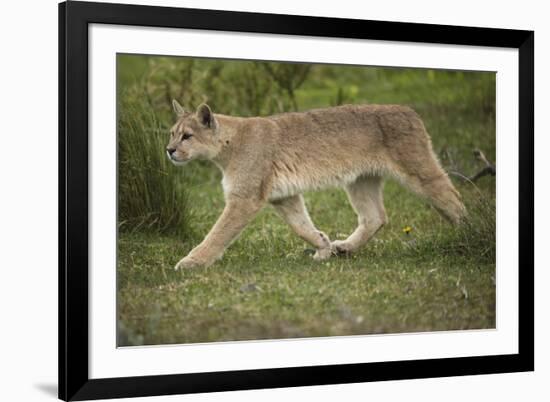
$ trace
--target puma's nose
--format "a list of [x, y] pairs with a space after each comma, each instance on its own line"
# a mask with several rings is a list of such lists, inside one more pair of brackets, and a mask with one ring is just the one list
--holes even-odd
[[167, 150], [167, 152], [170, 156], [177, 150], [174, 148], [167, 147], [166, 152]]

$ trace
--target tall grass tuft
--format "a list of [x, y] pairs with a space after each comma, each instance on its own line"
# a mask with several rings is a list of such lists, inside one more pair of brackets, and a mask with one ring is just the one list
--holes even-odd
[[[495, 211], [496, 205], [496, 201], [494, 197], [490, 197], [483, 193], [472, 183], [466, 183], [461, 190], [464, 203], [467, 209], [467, 215], [463, 222], [456, 226], [449, 226], [445, 225], [446, 229], [444, 231], [428, 236], [416, 250], [416, 252], [425, 253], [431, 250], [437, 250], [448, 255], [465, 256], [475, 256], [481, 264], [490, 263], [494, 263], [496, 256], [496, 216]], [[468, 190], [465, 186], [471, 186]]]
[[178, 169], [167, 160], [165, 153], [168, 127], [160, 121], [152, 108], [131, 90], [120, 95], [118, 121], [118, 219], [119, 230], [127, 232], [144, 231], [185, 235], [189, 232], [188, 221], [189, 215], [188, 200], [184, 185], [184, 169]]
[[455, 228], [453, 248], [462, 254], [476, 255], [480, 261], [489, 262], [494, 262], [496, 257], [496, 199], [493, 197], [489, 198], [486, 194], [482, 193], [475, 185], [471, 184], [475, 189], [465, 197], [465, 203], [468, 210], [468, 215], [464, 222]]

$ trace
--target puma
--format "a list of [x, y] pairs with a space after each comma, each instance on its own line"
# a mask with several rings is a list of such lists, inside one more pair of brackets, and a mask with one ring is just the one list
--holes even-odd
[[[314, 259], [323, 260], [340, 253], [352, 253], [364, 245], [387, 221], [383, 200], [383, 181], [385, 177], [395, 178], [414, 192], [428, 200], [451, 223], [459, 223], [465, 215], [465, 208], [457, 191], [440, 165], [433, 151], [430, 138], [419, 116], [410, 107], [395, 105], [349, 105], [262, 117], [237, 117], [213, 113], [209, 105], [201, 104], [195, 112], [186, 112], [174, 99], [173, 106], [177, 116], [166, 151], [169, 160], [178, 167], [194, 159], [206, 159], [212, 161], [223, 173], [222, 183], [225, 199], [225, 207], [222, 214], [203, 241], [176, 265], [176, 269], [210, 265], [222, 256], [226, 248], [265, 205], [270, 203], [296, 234], [315, 247]], [[331, 241], [326, 234], [316, 229], [305, 207], [302, 192], [343, 186], [358, 217], [358, 226], [347, 239]]]

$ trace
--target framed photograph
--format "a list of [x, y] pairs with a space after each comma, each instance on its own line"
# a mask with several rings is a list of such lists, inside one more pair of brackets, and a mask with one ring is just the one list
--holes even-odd
[[533, 244], [534, 32], [526, 31], [69, 1], [59, 5], [59, 397], [65, 401], [527, 371], [534, 370], [534, 255]]

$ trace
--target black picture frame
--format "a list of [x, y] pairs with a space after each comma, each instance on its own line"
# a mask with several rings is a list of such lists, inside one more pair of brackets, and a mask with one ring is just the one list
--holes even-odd
[[[281, 387], [498, 373], [528, 371], [534, 370], [534, 79], [534, 32], [516, 30], [296, 16], [133, 5], [127, 5], [71, 1], [59, 4], [59, 398], [66, 400], [82, 400]], [[185, 28], [222, 31], [313, 36], [514, 48], [519, 50], [519, 184], [519, 259], [517, 263], [519, 279], [519, 341], [517, 354], [320, 366], [98, 379], [89, 379], [88, 320], [88, 211], [88, 27], [90, 23], [158, 27]]]

